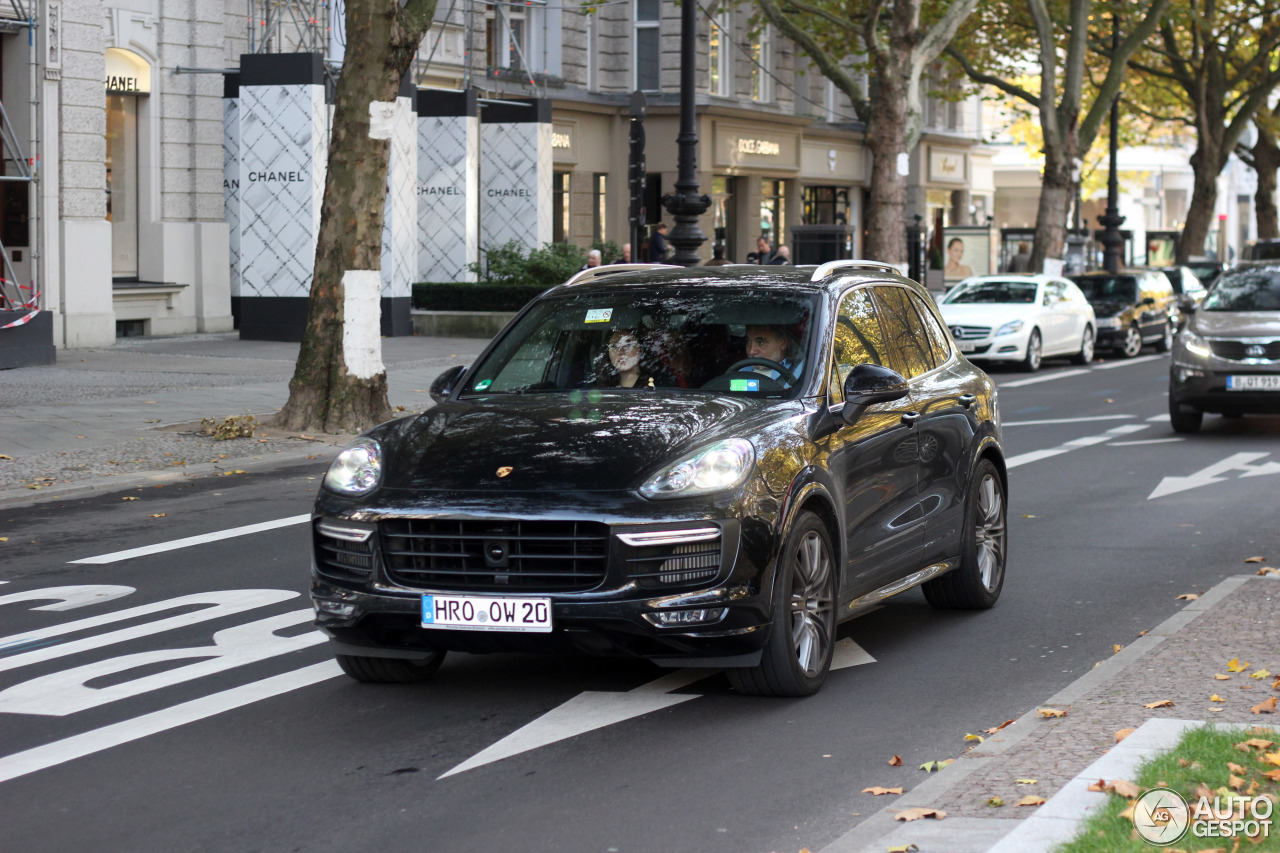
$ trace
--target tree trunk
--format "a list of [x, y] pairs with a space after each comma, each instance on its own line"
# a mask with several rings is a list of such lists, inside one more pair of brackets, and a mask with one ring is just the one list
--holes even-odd
[[[1189, 160], [1193, 170], [1193, 193], [1177, 253], [1177, 263], [1185, 265], [1190, 257], [1205, 254], [1205, 238], [1214, 224], [1217, 193], [1217, 178], [1222, 168], [1220, 156], [1213, 140], [1206, 138], [1206, 134], [1201, 133], [1198, 147]], [[1219, 247], [1219, 256], [1223, 254], [1224, 247]], [[1219, 257], [1218, 261], [1225, 261], [1226, 257]]]
[[876, 110], [868, 124], [866, 143], [872, 155], [870, 206], [867, 212], [867, 234], [864, 255], [869, 259], [899, 264], [907, 261], [906, 234], [904, 217], [906, 205], [905, 177], [898, 173], [898, 154], [903, 152], [906, 132], [906, 78], [890, 68], [880, 74], [880, 95], [876, 103]]
[[1030, 262], [1030, 271], [1038, 273], [1043, 271], [1046, 258], [1064, 259], [1068, 217], [1075, 194], [1076, 183], [1073, 179], [1072, 163], [1076, 149], [1075, 131], [1073, 127], [1068, 133], [1068, 138], [1057, 144], [1051, 144], [1046, 138], [1044, 173], [1037, 211], [1035, 236]]
[[391, 414], [380, 350], [379, 324], [381, 248], [390, 143], [386, 138], [370, 138], [372, 104], [394, 103], [401, 81], [434, 13], [435, 0], [409, 0], [403, 9], [397, 0], [346, 0], [346, 47], [344, 63], [337, 85], [326, 181], [307, 318], [289, 397], [274, 423], [287, 429], [333, 432], [359, 432], [387, 419]]
[[1257, 224], [1257, 235], [1259, 239], [1272, 239], [1280, 237], [1280, 222], [1278, 218], [1276, 201], [1277, 179], [1277, 171], [1280, 167], [1280, 148], [1274, 135], [1260, 129], [1257, 141], [1252, 149], [1253, 157], [1253, 165], [1257, 175], [1257, 188], [1255, 198], [1255, 204]]

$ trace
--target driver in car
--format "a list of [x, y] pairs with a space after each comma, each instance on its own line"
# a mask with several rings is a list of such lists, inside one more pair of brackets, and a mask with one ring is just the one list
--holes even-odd
[[786, 369], [785, 377], [780, 371], [761, 365], [751, 365], [742, 369], [756, 372], [782, 382], [788, 386], [795, 382], [803, 371], [804, 360], [799, 350], [799, 344], [786, 327], [774, 325], [748, 325], [746, 329], [746, 343], [745, 350], [747, 357], [768, 360]]

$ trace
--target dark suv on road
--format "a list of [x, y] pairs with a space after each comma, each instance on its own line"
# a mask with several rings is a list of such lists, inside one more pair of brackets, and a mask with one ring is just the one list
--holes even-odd
[[1170, 280], [1161, 272], [1150, 270], [1121, 270], [1114, 274], [1102, 270], [1070, 276], [1071, 280], [1078, 286], [1095, 310], [1097, 329], [1096, 349], [1112, 349], [1123, 358], [1133, 358], [1139, 354], [1144, 344], [1154, 343], [1157, 352], [1167, 352], [1171, 348], [1174, 334], [1180, 323], [1176, 294]]
[[318, 494], [313, 517], [312, 595], [318, 622], [346, 674], [360, 681], [407, 682], [431, 677], [447, 651], [570, 651], [642, 657], [667, 666], [724, 666], [735, 689], [754, 694], [801, 696], [818, 691], [829, 670], [838, 623], [893, 594], [921, 585], [929, 603], [943, 608], [989, 608], [1001, 593], [1005, 570], [1006, 480], [995, 388], [989, 378], [958, 353], [927, 291], [886, 265], [848, 260], [812, 267], [614, 265], [586, 271], [529, 304], [469, 367], [445, 371], [432, 386], [433, 409], [380, 425], [353, 442], [333, 463]]

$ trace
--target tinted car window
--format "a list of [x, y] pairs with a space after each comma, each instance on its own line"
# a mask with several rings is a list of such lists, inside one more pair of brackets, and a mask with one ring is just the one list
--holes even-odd
[[911, 300], [921, 319], [928, 336], [934, 359], [935, 365], [940, 365], [950, 358], [952, 350], [950, 337], [932, 310], [913, 294]]
[[1073, 280], [1089, 301], [1112, 300], [1134, 301], [1137, 297], [1137, 283], [1133, 276], [1085, 276]]
[[843, 385], [850, 371], [859, 364], [886, 365], [884, 338], [874, 303], [867, 288], [850, 291], [841, 300], [835, 326], [830, 392], [833, 403], [843, 401]]
[[1227, 272], [1220, 276], [1202, 306], [1204, 311], [1280, 311], [1280, 270], [1271, 268], [1260, 270], [1239, 269]]
[[898, 287], [876, 287], [875, 295], [885, 330], [887, 348], [891, 367], [907, 379], [911, 379], [932, 370], [936, 366], [933, 356], [928, 335], [906, 289]]
[[[802, 294], [783, 294], [745, 288], [672, 288], [666, 289], [614, 288], [606, 292], [574, 291], [540, 300], [506, 333], [492, 352], [472, 370], [463, 394], [529, 393], [584, 388], [618, 387], [615, 359], [610, 358], [611, 347], [627, 347], [638, 354], [642, 380], [635, 390], [678, 392], [697, 390], [714, 377], [724, 378], [730, 366], [746, 357], [747, 330], [765, 328], [782, 345], [775, 359], [804, 377], [809, 327], [816, 297]], [[722, 382], [724, 391], [775, 395], [784, 393], [780, 382], [743, 380], [739, 383]], [[795, 389], [799, 381], [785, 383]]]

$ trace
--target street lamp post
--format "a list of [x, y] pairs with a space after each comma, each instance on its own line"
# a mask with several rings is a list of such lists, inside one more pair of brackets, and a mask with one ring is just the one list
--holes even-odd
[[711, 201], [707, 195], [698, 193], [697, 170], [697, 143], [695, 106], [696, 38], [696, 2], [683, 2], [681, 12], [680, 130], [677, 137], [678, 151], [678, 173], [675, 185], [676, 192], [663, 197], [661, 201], [676, 223], [668, 239], [675, 250], [670, 262], [688, 267], [697, 265], [700, 261], [697, 251], [706, 238], [698, 226], [698, 218], [710, 207]]
[[[1123, 238], [1119, 229], [1126, 219], [1118, 213], [1118, 176], [1117, 172], [1119, 105], [1120, 96], [1118, 91], [1111, 107], [1110, 119], [1108, 199], [1105, 213], [1097, 220], [1104, 227], [1100, 239], [1104, 247], [1104, 269], [1113, 274], [1118, 271], [1122, 254]], [[1112, 56], [1117, 52], [1119, 38], [1119, 25], [1118, 16], [1113, 16]]]

